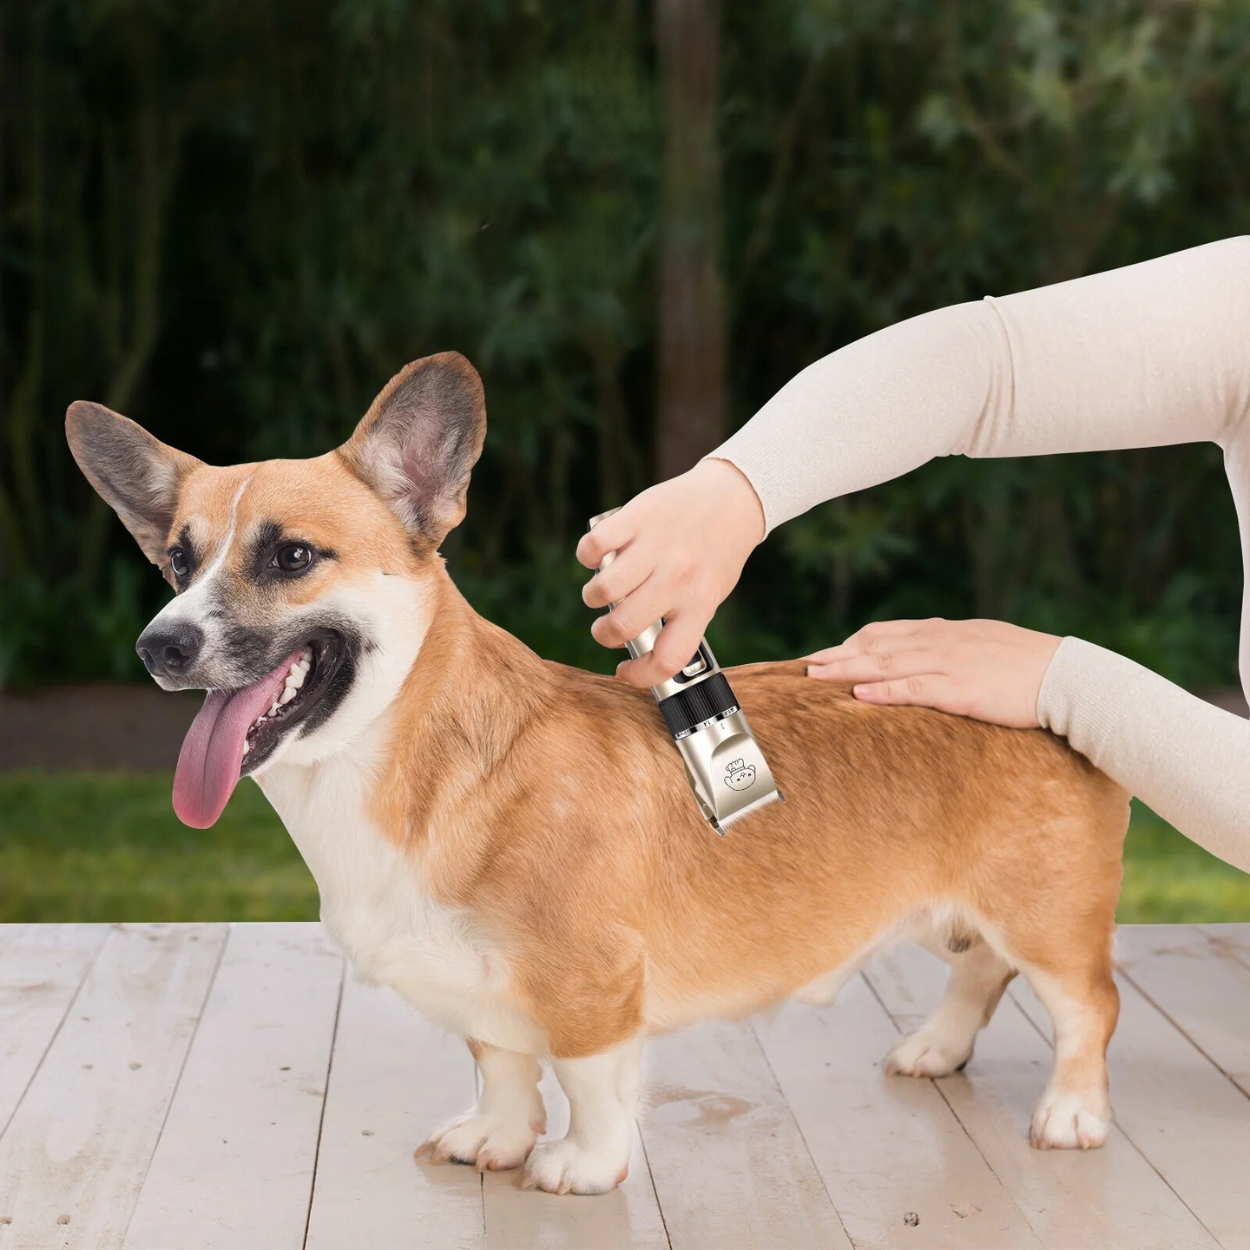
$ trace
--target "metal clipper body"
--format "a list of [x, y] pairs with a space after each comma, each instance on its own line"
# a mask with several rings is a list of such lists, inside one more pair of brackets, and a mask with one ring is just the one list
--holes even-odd
[[[727, 680], [704, 638], [688, 664], [677, 675], [651, 689], [684, 763], [688, 781], [704, 818], [722, 837], [733, 822], [768, 803], [785, 800]], [[665, 621], [661, 619], [625, 644], [633, 659], [650, 652]], [[614, 513], [614, 509], [591, 518], [589, 528]], [[599, 568], [606, 568], [614, 558], [614, 552], [605, 555]]]

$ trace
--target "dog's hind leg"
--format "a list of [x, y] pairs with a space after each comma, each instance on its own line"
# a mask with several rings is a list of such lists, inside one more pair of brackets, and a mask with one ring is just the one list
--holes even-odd
[[418, 1150], [416, 1155], [431, 1154], [434, 1162], [450, 1161], [476, 1166], [478, 1170], [504, 1170], [520, 1166], [530, 1154], [539, 1134], [545, 1131], [545, 1108], [537, 1085], [542, 1072], [537, 1058], [470, 1039], [468, 1044], [481, 1072], [481, 1091], [476, 1109], [441, 1126]]
[[950, 963], [950, 972], [944, 997], [933, 1015], [915, 1032], [897, 1042], [886, 1056], [885, 1069], [889, 1074], [921, 1077], [935, 1077], [947, 1075], [963, 1067], [971, 1057], [978, 1032], [988, 1023], [1007, 985], [1015, 974], [1014, 969], [983, 940], [973, 936], [940, 948], [936, 945], [928, 947]]
[[1112, 974], [1109, 948], [1092, 956], [1087, 967], [1071, 964], [1044, 969], [1025, 963], [1021, 969], [1049, 1013], [1054, 1026], [1054, 1067], [1049, 1085], [1033, 1111], [1030, 1128], [1030, 1143], [1039, 1148], [1096, 1148], [1105, 1142], [1111, 1119], [1105, 1052], [1118, 1019], [1119, 995]]

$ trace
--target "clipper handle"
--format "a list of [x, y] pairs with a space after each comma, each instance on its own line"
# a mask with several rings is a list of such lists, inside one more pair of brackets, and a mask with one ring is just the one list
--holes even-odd
[[[706, 821], [722, 836], [728, 823], [771, 801], [785, 802], [729, 684], [704, 637], [685, 667], [671, 678], [651, 688], [670, 733], [685, 763], [688, 781]], [[632, 659], [650, 653], [665, 622], [662, 618], [625, 644]], [[613, 509], [590, 519], [589, 529], [619, 509]], [[609, 551], [600, 562], [600, 570], [609, 567], [616, 555]]]

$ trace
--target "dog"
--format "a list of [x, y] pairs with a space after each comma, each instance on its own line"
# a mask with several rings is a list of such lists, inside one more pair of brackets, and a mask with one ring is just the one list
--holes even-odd
[[[137, 652], [162, 690], [208, 690], [178, 759], [173, 806], [186, 824], [206, 828], [218, 818], [241, 775], [252, 775], [281, 818], [319, 884], [323, 923], [365, 982], [385, 984], [467, 1042], [482, 1074], [477, 1108], [435, 1131], [419, 1152], [489, 1170], [524, 1167], [523, 1186], [587, 1194], [611, 1190], [627, 1173], [645, 1037], [720, 1017], [740, 1018], [792, 997], [824, 1005], [881, 948], [904, 941], [926, 945], [951, 965], [944, 999], [922, 1028], [895, 1044], [885, 1063], [891, 1074], [934, 1078], [962, 1068], [1013, 975], [1023, 973], [1049, 1011], [1055, 1028], [1055, 1065], [1029, 1125], [1035, 1147], [1090, 1148], [1104, 1143], [1110, 1120], [1105, 1053], [1119, 1014], [1111, 951], [1129, 796], [1059, 739], [1041, 730], [1011, 730], [924, 709], [867, 706], [837, 684], [806, 679], [802, 663], [767, 663], [727, 671], [789, 801], [749, 815], [724, 839], [709, 834], [650, 695], [616, 680], [546, 661], [473, 611], [454, 586], [437, 549], [465, 513], [468, 482], [486, 433], [482, 381], [464, 357], [448, 352], [412, 362], [385, 386], [346, 444], [320, 457], [215, 468], [161, 443], [133, 422], [94, 403], [76, 402], [67, 411], [67, 438], [78, 465], [176, 591], [139, 637]], [[572, 1106], [568, 1136], [545, 1142], [539, 1060], [549, 1061]]]

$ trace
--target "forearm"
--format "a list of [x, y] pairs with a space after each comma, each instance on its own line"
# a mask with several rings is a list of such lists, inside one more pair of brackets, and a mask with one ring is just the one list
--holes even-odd
[[1250, 722], [1212, 706], [1130, 660], [1083, 641], [1065, 637], [1047, 669], [1038, 697], [1037, 714], [1041, 725], [1067, 738], [1070, 744], [1193, 841], [1240, 869], [1250, 872]]
[[889, 480], [940, 455], [1005, 456], [1149, 446], [1219, 439], [1250, 409], [1250, 356], [1242, 344], [1250, 316], [1250, 238], [1236, 238], [1114, 271], [998, 299], [953, 306], [892, 326], [821, 359], [794, 378], [713, 455], [733, 462], [750, 480], [764, 506], [768, 530], [822, 501]]

